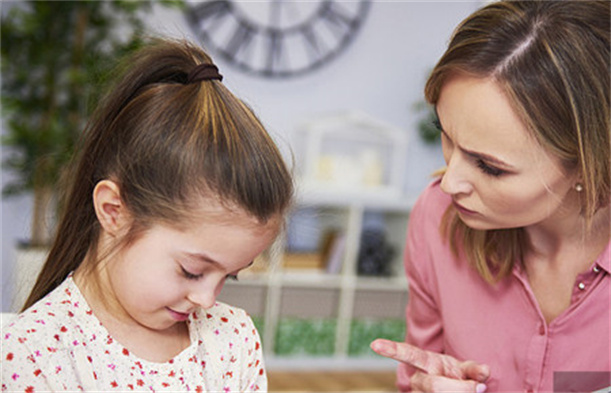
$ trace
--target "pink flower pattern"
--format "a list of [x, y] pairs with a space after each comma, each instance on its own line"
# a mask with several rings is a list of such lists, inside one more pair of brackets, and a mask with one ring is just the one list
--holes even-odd
[[77, 391], [91, 390], [124, 392], [137, 391], [254, 392], [267, 390], [267, 379], [264, 367], [259, 336], [250, 318], [243, 310], [218, 302], [210, 309], [196, 311], [188, 321], [192, 344], [174, 358], [164, 363], [151, 362], [137, 357], [113, 338], [92, 312], [72, 278], [68, 277], [59, 287], [3, 328], [0, 364], [2, 371], [2, 392]]

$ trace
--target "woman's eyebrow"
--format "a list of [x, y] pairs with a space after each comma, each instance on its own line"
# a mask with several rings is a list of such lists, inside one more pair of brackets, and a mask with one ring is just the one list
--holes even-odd
[[477, 159], [480, 159], [487, 162], [507, 169], [514, 170], [515, 168], [511, 165], [495, 157], [485, 153], [476, 152], [471, 150], [465, 149], [459, 146], [459, 147], [464, 153]]

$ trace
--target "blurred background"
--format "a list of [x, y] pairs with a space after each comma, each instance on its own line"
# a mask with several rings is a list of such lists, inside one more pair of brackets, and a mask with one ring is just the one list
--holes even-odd
[[431, 173], [444, 164], [436, 133], [430, 129], [431, 111], [423, 102], [423, 87], [428, 73], [441, 55], [456, 24], [481, 5], [483, 1], [327, 1], [186, 1], [36, 2], [3, 0], [0, 4], [2, 16], [2, 124], [2, 312], [17, 310], [43, 258], [54, 223], [56, 181], [100, 92], [112, 60], [139, 45], [147, 34], [189, 39], [209, 51], [224, 77], [223, 82], [256, 112], [293, 166], [298, 186], [298, 200], [288, 219], [287, 230], [239, 281], [225, 286], [220, 300], [245, 308], [253, 317], [260, 330], [270, 369], [393, 369], [394, 364], [371, 353], [368, 342], [377, 337], [402, 340], [405, 329], [403, 314], [408, 292], [401, 265], [404, 238], [411, 205], [431, 179]]

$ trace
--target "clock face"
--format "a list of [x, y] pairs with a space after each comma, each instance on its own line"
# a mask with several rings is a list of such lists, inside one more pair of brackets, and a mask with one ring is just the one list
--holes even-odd
[[245, 72], [268, 77], [288, 77], [306, 73], [327, 63], [348, 46], [361, 26], [369, 10], [370, 1], [320, 0], [299, 1], [287, 0], [235, 1], [222, 0], [211, 0], [200, 2], [189, 2], [186, 13], [189, 24], [204, 46]]

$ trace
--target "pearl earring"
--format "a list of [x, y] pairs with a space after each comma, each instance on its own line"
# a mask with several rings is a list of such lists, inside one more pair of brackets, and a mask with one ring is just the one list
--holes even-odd
[[574, 187], [574, 189], [578, 192], [582, 192], [583, 190], [584, 189], [582, 184], [581, 183], [577, 183]]

